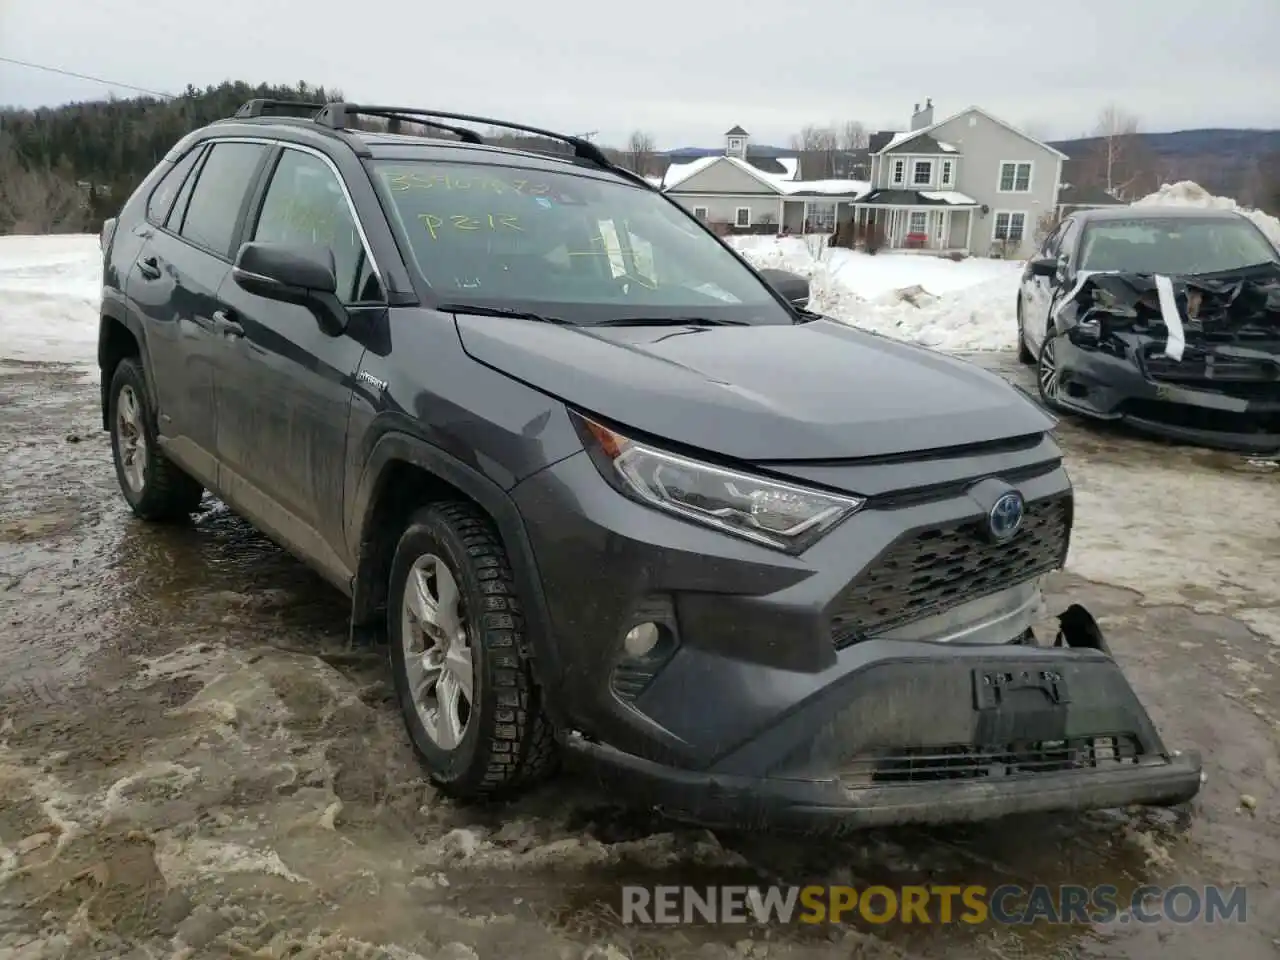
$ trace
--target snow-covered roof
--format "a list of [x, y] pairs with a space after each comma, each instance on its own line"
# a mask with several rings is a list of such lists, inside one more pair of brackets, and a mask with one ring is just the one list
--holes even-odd
[[924, 198], [952, 205], [963, 206], [977, 206], [977, 200], [957, 191], [919, 191], [920, 195]]
[[786, 172], [779, 174], [768, 173], [737, 157], [714, 155], [679, 164], [672, 164], [663, 179], [662, 190], [672, 190], [716, 163], [721, 162], [732, 164], [778, 194], [787, 195], [809, 193], [836, 196], [858, 196], [870, 189], [867, 181], [849, 180], [795, 180], [799, 161], [794, 158], [777, 158]]

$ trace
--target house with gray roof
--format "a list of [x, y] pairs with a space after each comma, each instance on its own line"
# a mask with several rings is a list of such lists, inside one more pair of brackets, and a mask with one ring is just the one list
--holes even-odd
[[978, 255], [1031, 256], [1036, 226], [1042, 217], [1056, 213], [1064, 154], [974, 105], [936, 122], [931, 99], [922, 107], [915, 104], [908, 131], [882, 131], [871, 137], [871, 188], [852, 205], [855, 224], [863, 228], [875, 223], [884, 234], [884, 248], [942, 253], [955, 251]]
[[866, 180], [800, 180], [799, 157], [771, 153], [765, 157], [753, 151], [748, 132], [736, 125], [725, 133], [724, 153], [671, 163], [662, 179], [661, 188], [686, 209], [707, 222], [725, 226], [728, 231], [743, 233], [830, 233], [853, 217], [853, 202], [870, 188]]

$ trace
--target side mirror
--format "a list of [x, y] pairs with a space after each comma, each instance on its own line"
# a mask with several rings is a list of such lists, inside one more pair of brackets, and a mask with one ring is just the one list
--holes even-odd
[[307, 307], [325, 332], [335, 336], [343, 332], [348, 324], [346, 310], [336, 295], [337, 287], [336, 268], [332, 251], [326, 248], [250, 242], [241, 246], [233, 266], [232, 275], [237, 285], [248, 292], [264, 298]]
[[810, 282], [804, 278], [788, 271], [768, 268], [758, 271], [763, 279], [777, 292], [794, 306], [801, 309], [806, 309], [810, 295]]
[[1057, 258], [1049, 257], [1036, 257], [1031, 260], [1029, 264], [1029, 268], [1032, 275], [1053, 279], [1059, 274], [1060, 268], [1060, 263]]

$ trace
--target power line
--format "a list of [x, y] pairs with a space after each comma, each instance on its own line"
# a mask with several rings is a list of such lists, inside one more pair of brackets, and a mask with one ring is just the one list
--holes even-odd
[[26, 68], [89, 81], [105, 85], [133, 91], [139, 93], [163, 99], [175, 99], [174, 95], [111, 80], [46, 65], [29, 62], [8, 57], [0, 56], [0, 62], [6, 63]]

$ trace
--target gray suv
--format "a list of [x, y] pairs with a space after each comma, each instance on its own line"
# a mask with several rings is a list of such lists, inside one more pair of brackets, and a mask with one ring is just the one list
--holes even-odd
[[571, 753], [612, 789], [673, 816], [705, 824], [829, 831], [894, 822], [968, 820], [1011, 812], [1186, 801], [1200, 789], [1200, 758], [1167, 750], [1086, 611], [1069, 606], [1054, 638], [1036, 639], [1040, 576], [1065, 562], [1073, 516], [1072, 491], [1045, 412], [998, 377], [958, 360], [859, 331], [799, 308], [686, 211], [581, 139], [502, 122], [538, 140], [531, 150], [487, 146], [472, 128], [500, 121], [406, 108], [254, 101], [177, 144], [102, 231], [105, 269], [99, 353], [103, 413], [124, 498], [143, 520], [188, 518], [209, 490], [351, 597], [350, 631], [385, 641], [408, 733], [435, 783], [459, 799], [512, 795], [532, 786]]

